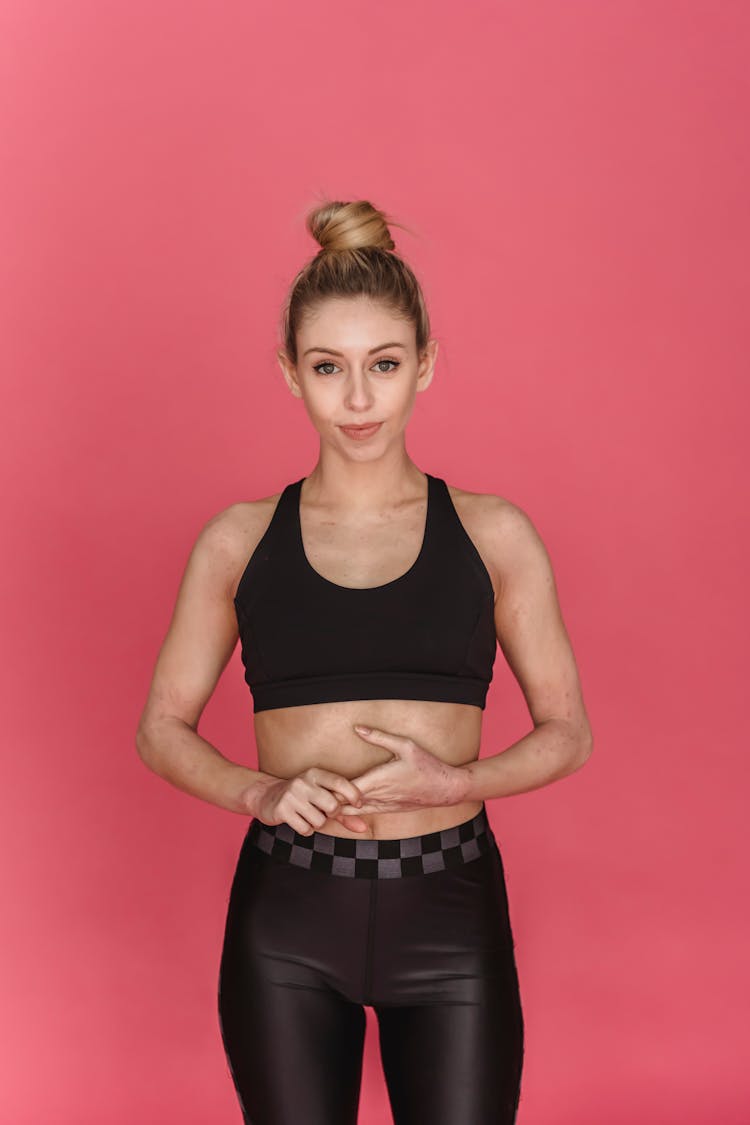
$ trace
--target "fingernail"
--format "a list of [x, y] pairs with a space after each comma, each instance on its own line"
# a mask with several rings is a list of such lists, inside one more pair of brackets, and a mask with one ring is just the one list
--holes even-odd
[[371, 728], [361, 725], [355, 725], [354, 729], [360, 733], [367, 734], [371, 733]]

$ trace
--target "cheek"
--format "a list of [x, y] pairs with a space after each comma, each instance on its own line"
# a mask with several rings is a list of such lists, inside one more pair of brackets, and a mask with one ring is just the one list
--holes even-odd
[[322, 391], [317, 388], [310, 394], [307, 390], [303, 396], [306, 411], [311, 422], [318, 431], [329, 429], [335, 425], [335, 420], [341, 412], [340, 395], [328, 389]]
[[337, 393], [331, 382], [327, 384], [321, 380], [315, 381], [307, 381], [302, 384], [304, 400], [310, 412], [318, 416], [325, 416], [331, 409], [337, 398]]
[[402, 414], [409, 414], [413, 408], [416, 396], [416, 387], [412, 384], [402, 385], [394, 389], [391, 398], [394, 408]]

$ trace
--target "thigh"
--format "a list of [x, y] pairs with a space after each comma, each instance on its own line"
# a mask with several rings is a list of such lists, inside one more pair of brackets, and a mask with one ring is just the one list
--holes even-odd
[[365, 1030], [365, 1010], [333, 986], [317, 951], [323, 936], [318, 929], [306, 944], [306, 932], [312, 930], [314, 880], [305, 879], [311, 873], [274, 865], [255, 850], [243, 846], [229, 901], [219, 976], [218, 1005], [222, 1038], [229, 1067], [246, 1123], [269, 1125], [356, 1125]]
[[512, 1125], [517, 1116], [524, 1046], [524, 1024], [502, 861], [494, 843], [491, 852], [459, 869], [398, 881], [401, 885], [381, 896], [379, 920], [382, 954], [377, 964], [380, 994], [375, 1008], [378, 1020], [382, 1061], [396, 1125], [454, 1125], [463, 1121], [475, 1125]]
[[481, 998], [461, 1003], [455, 1000], [401, 1007], [383, 1007], [377, 1010], [382, 1061], [395, 1125], [456, 1125], [460, 1122], [475, 1125], [511, 1125], [515, 1122], [520, 1092], [522, 1053], [522, 1027], [520, 1010], [502, 978], [487, 982]]

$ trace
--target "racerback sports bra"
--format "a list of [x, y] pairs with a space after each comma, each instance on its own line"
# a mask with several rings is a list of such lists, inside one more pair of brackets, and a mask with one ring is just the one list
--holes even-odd
[[404, 574], [379, 586], [363, 588], [343, 587], [323, 577], [310, 564], [304, 552], [299, 511], [301, 487], [306, 477], [285, 486], [267, 528], [246, 565], [234, 596], [245, 676], [253, 698], [254, 711], [345, 700], [386, 699], [430, 700], [470, 704], [484, 709], [496, 653], [493, 584], [480, 555], [459, 518], [444, 479], [426, 473], [428, 484], [426, 523], [420, 554]]

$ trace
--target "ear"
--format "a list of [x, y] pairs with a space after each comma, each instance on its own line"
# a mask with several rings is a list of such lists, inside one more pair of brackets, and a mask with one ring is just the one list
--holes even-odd
[[301, 390], [296, 375], [296, 367], [283, 349], [280, 349], [277, 353], [277, 358], [286, 382], [292, 394], [296, 397], [302, 397]]
[[433, 378], [439, 345], [437, 339], [431, 338], [427, 343], [419, 358], [418, 375], [416, 389], [418, 392], [427, 389]]

